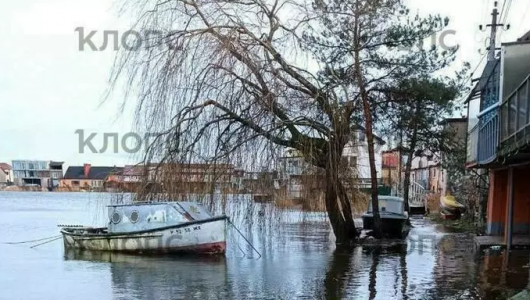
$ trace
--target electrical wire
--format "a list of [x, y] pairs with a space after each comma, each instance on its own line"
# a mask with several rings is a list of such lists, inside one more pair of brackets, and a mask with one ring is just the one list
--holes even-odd
[[[505, 23], [508, 18], [510, 12], [512, 1], [513, 0], [505, 0], [505, 5], [504, 3], [503, 8], [500, 17], [500, 22], [501, 24], [505, 24]], [[498, 38], [502, 43], [501, 38], [502, 40], [502, 35], [504, 32], [504, 30], [501, 30]]]
[[472, 74], [474, 74], [477, 70], [484, 60], [485, 57], [487, 56], [488, 52], [484, 53], [486, 54], [483, 54], [481, 59], [475, 68], [471, 73]]
[[504, 13], [504, 11], [506, 7], [507, 0], [503, 0], [505, 1], [503, 2], [501, 11], [500, 16], [501, 16], [501, 18]]
[[[504, 13], [505, 14], [501, 14], [500, 19], [501, 19], [501, 23], [504, 23], [507, 19], [509, 15], [510, 10], [511, 8], [512, 0], [507, 0], [506, 6], [507, 4], [507, 8]], [[503, 9], [504, 11], [504, 8]]]
[[487, 16], [488, 6], [489, 8], [488, 1], [490, 0], [483, 0], [483, 7], [481, 23], [479, 24], [485, 24], [483, 23], [487, 22]]
[[525, 9], [524, 14], [522, 18], [518, 24], [517, 29], [521, 28], [523, 25], [524, 20], [525, 20], [529, 10], [530, 10], [530, 1], [527, 1], [527, 5]]

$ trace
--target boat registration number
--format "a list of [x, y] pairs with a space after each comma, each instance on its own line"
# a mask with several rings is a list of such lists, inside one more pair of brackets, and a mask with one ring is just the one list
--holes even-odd
[[201, 230], [201, 226], [199, 225], [196, 226], [183, 228], [181, 229], [170, 230], [171, 234], [179, 234], [188, 233], [194, 231]]

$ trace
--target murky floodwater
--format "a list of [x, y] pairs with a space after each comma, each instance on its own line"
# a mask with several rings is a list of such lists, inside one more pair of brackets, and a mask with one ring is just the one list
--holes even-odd
[[[245, 213], [239, 215], [238, 225], [262, 255], [260, 260], [233, 230], [229, 232], [229, 245], [226, 257], [220, 258], [198, 257], [152, 257], [128, 256], [104, 253], [65, 253], [60, 240], [31, 249], [28, 244], [8, 245], [3, 242], [31, 240], [58, 235], [57, 224], [79, 224], [102, 225], [106, 222], [105, 199], [109, 196], [104, 194], [42, 193], [0, 193], [0, 299], [88, 299], [298, 299], [501, 299], [514, 294], [527, 286], [529, 281], [529, 252], [512, 252], [508, 258], [501, 252], [474, 253], [471, 235], [448, 233], [424, 220], [413, 220], [413, 228], [405, 244], [387, 248], [360, 247], [350, 250], [335, 250], [330, 230], [320, 214], [302, 215], [291, 212], [287, 218], [273, 217], [283, 225], [276, 227], [259, 220], [261, 214]], [[266, 210], [258, 207], [258, 212]]]

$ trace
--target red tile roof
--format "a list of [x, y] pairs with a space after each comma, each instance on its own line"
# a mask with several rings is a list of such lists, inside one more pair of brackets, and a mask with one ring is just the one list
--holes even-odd
[[9, 164], [5, 163], [0, 163], [0, 169], [1, 169], [5, 171], [9, 171], [11, 170], [11, 166]]

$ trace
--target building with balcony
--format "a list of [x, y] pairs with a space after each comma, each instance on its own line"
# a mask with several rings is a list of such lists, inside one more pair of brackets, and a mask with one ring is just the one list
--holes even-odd
[[530, 181], [530, 58], [530, 40], [528, 34], [515, 42], [502, 44], [501, 50], [497, 57], [488, 61], [481, 75], [467, 100], [468, 106], [467, 150], [466, 167], [479, 169], [479, 173], [489, 174], [489, 185], [487, 209], [487, 235], [504, 236], [504, 242], [510, 247], [512, 235], [530, 235], [530, 189], [527, 185]]
[[53, 189], [59, 186], [59, 182], [63, 175], [63, 162], [32, 160], [12, 160], [13, 180], [14, 184], [18, 186], [39, 186], [44, 188]]

